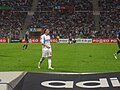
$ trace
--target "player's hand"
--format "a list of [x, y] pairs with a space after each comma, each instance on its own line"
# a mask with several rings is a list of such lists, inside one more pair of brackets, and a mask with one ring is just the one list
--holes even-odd
[[45, 46], [49, 49], [51, 47], [47, 46]]

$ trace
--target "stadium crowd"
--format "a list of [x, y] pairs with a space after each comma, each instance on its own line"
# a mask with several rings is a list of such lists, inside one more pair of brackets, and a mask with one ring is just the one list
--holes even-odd
[[1, 7], [5, 6], [9, 7], [8, 6], [12, 8], [13, 10], [22, 11], [29, 11], [32, 5], [33, 0], [0, 0], [0, 5]]
[[102, 36], [103, 37], [104, 35], [104, 38], [115, 38], [116, 36], [116, 32], [120, 31], [120, 11], [119, 13], [116, 9], [114, 12], [101, 12], [100, 17], [100, 31], [98, 35], [96, 36]]
[[24, 23], [24, 21], [27, 15], [27, 12], [25, 11], [29, 11], [32, 5], [33, 0], [0, 0], [0, 8], [1, 6], [0, 13], [0, 18], [1, 16], [0, 21], [0, 37], [4, 37], [19, 38], [20, 36], [20, 31], [22, 30], [22, 26]]
[[[36, 8], [36, 11], [32, 17], [31, 24], [27, 27], [31, 28], [35, 28], [38, 27], [42, 28], [48, 26], [50, 29], [52, 38], [56, 37], [58, 34], [60, 37], [61, 38], [68, 38], [69, 34], [72, 34], [73, 37], [78, 38], [116, 38], [116, 32], [120, 30], [120, 0], [99, 0], [98, 7], [99, 5], [100, 11], [100, 20], [99, 24], [100, 30], [96, 30], [95, 28], [95, 24], [93, 12], [93, 6], [91, 0], [39, 0], [39, 2]], [[0, 11], [0, 38], [9, 34], [9, 31], [13, 32], [20, 32], [21, 29], [22, 31], [22, 26], [27, 15], [27, 11], [26, 13], [18, 12], [16, 12]], [[7, 6], [14, 7], [14, 10], [23, 11], [30, 10], [31, 5], [33, 0], [1, 0], [0, 5], [3, 6]], [[18, 34], [19, 37], [19, 33]]]
[[[91, 3], [90, 0], [39, 0], [39, 2], [37, 8], [37, 12], [33, 16], [32, 21], [30, 27], [44, 27], [45, 25], [49, 27], [51, 29], [51, 33], [53, 38], [57, 35], [59, 35], [61, 39], [62, 38], [68, 38], [69, 35], [67, 34], [71, 34], [75, 37], [80, 37], [80, 36], [84, 38], [89, 38], [91, 37], [90, 32], [91, 34], [93, 29], [93, 31], [95, 30], [94, 26], [94, 22], [92, 13], [88, 11], [92, 11], [93, 9], [92, 1]], [[38, 12], [40, 11], [52, 11], [50, 12]], [[82, 12], [74, 12], [76, 11], [84, 11]]]
[[43, 27], [48, 26], [50, 29], [53, 37], [56, 37], [54, 36], [58, 35], [62, 38], [68, 38], [68, 34], [70, 33], [74, 35], [73, 36], [77, 37], [81, 37], [80, 36], [84, 38], [89, 38], [93, 37], [91, 35], [93, 29], [93, 31], [95, 30], [94, 26], [94, 22], [92, 13], [90, 12], [85, 12], [79, 13], [81, 12], [72, 13], [68, 12], [70, 13], [53, 12], [55, 13], [47, 12], [49, 13], [43, 12], [44, 13], [38, 12], [36, 12], [33, 16], [32, 20], [33, 22], [31, 23], [31, 27], [37, 27], [41, 26]]
[[99, 3], [98, 3], [101, 11], [111, 11], [115, 9], [120, 9], [120, 0], [99, 0]]
[[27, 13], [25, 12], [18, 12], [4, 11], [0, 11], [0, 37], [8, 37], [15, 38], [19, 38], [20, 32], [22, 30], [22, 26], [26, 17]]
[[39, 0], [38, 6], [37, 7], [37, 11], [50, 11], [62, 9], [67, 9], [65, 8], [69, 9], [67, 8], [71, 9], [69, 8], [73, 9], [76, 9], [76, 11], [84, 10], [89, 11], [87, 10], [92, 10], [93, 8], [93, 6], [91, 2], [89, 1], [91, 0]]
[[120, 31], [120, 0], [99, 0], [100, 14], [100, 30], [97, 34], [98, 37], [103, 38], [116, 38], [116, 32]]

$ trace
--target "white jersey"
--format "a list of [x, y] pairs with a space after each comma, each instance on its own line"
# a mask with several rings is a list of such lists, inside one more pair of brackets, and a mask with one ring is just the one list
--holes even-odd
[[[42, 41], [40, 42], [50, 47], [51, 50], [50, 40], [50, 36], [45, 34], [44, 33], [41, 37], [40, 41]], [[47, 47], [42, 45], [42, 49], [49, 49]]]

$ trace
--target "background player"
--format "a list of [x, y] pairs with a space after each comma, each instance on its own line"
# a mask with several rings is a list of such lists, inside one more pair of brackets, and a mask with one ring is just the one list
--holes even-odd
[[52, 70], [55, 69], [51, 67], [52, 59], [51, 61], [52, 56], [52, 52], [50, 42], [50, 40], [49, 31], [50, 33], [49, 29], [46, 29], [45, 28], [44, 33], [41, 37], [42, 51], [42, 56], [39, 62], [38, 63], [38, 67], [39, 69], [41, 64], [44, 60], [46, 56], [48, 59], [48, 69]]
[[119, 49], [114, 55], [115, 59], [118, 59], [117, 56], [120, 52], [120, 31], [118, 32], [117, 33], [117, 42]]
[[58, 44], [59, 42], [60, 36], [58, 34], [56, 37]]
[[25, 42], [23, 46], [23, 49], [27, 49], [29, 41], [29, 33], [28, 30], [25, 34], [24, 38]]
[[72, 44], [72, 33], [69, 33], [69, 39], [68, 44]]

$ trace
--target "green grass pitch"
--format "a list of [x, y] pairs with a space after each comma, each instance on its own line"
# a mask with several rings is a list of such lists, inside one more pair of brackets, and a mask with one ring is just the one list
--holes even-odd
[[[0, 44], [0, 71], [20, 71], [39, 72], [119, 72], [120, 70], [120, 60], [118, 60], [114, 59], [113, 55], [118, 49], [117, 44], [75, 44], [71, 45], [65, 44], [61, 44], [55, 43], [57, 44], [52, 44], [53, 58], [52, 56], [53, 63], [53, 67], [56, 69], [52, 71], [47, 69], [48, 68], [47, 59], [42, 63], [41, 69], [38, 69], [37, 66], [39, 60], [41, 56], [41, 44], [29, 44], [29, 46], [27, 50], [22, 50], [22, 48], [23, 44], [19, 43], [12, 43], [10, 44]], [[119, 56], [118, 54], [118, 58], [120, 58]]]

